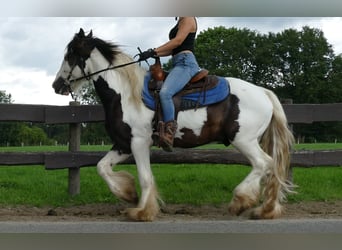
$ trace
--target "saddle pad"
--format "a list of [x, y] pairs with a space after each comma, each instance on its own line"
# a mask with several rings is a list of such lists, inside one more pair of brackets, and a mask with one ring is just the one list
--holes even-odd
[[[192, 103], [196, 105], [188, 108], [184, 107], [183, 109], [193, 108], [197, 107], [206, 106], [219, 102], [225, 99], [229, 94], [229, 84], [226, 79], [222, 77], [218, 77], [219, 82], [215, 88], [206, 91], [205, 94], [202, 92], [193, 93], [182, 96], [182, 103]], [[155, 100], [149, 91], [148, 87], [148, 83], [151, 79], [151, 75], [148, 71], [145, 76], [143, 89], [142, 93], [142, 97], [143, 101], [148, 108], [155, 110]]]

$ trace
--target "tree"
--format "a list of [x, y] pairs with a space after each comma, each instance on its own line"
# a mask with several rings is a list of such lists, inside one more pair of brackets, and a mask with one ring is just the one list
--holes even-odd
[[[6, 146], [6, 145], [10, 143], [10, 138], [15, 135], [15, 131], [17, 131], [17, 130], [16, 126], [19, 124], [15, 123], [1, 122], [0, 125], [0, 145]], [[11, 94], [6, 95], [6, 91], [0, 91], [0, 103], [3, 103], [8, 104], [12, 102], [11, 99]]]
[[16, 136], [17, 140], [17, 144], [19, 143], [23, 143], [26, 145], [41, 145], [39, 144], [47, 145], [52, 144], [51, 140], [48, 139], [46, 133], [40, 128], [36, 126], [30, 126], [23, 124], [18, 132]]
[[342, 102], [342, 54], [336, 56], [332, 62], [332, 68], [330, 73], [329, 74], [328, 79], [325, 85], [323, 85], [320, 92], [321, 94], [322, 102], [334, 102], [338, 103]]
[[6, 91], [1, 91], [0, 89], [0, 103], [12, 103], [11, 96], [11, 94], [8, 94], [7, 96]]
[[304, 26], [301, 31], [289, 29], [277, 34], [274, 40], [275, 42], [275, 56], [277, 65], [281, 77], [277, 83], [278, 87], [275, 90], [277, 94], [284, 97], [293, 99], [294, 103], [322, 103], [321, 95], [322, 87], [328, 83], [328, 77], [332, 69], [332, 64], [334, 57], [333, 51], [331, 46], [327, 41], [322, 31]]
[[225, 76], [233, 76], [238, 78], [242, 78], [246, 80], [253, 81], [253, 73], [255, 70], [254, 59], [255, 51], [257, 47], [256, 45], [259, 40], [261, 35], [257, 34], [256, 32], [245, 29], [240, 30], [235, 28], [226, 29], [225, 27], [221, 26], [220, 27], [210, 28], [206, 31], [202, 31], [197, 37], [196, 41], [195, 50], [197, 60], [200, 66], [209, 70], [213, 74]]

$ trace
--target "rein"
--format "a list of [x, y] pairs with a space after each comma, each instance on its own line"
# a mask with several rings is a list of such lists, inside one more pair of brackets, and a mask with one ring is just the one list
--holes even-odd
[[94, 72], [89, 74], [86, 74], [78, 78], [69, 80], [70, 84], [71, 83], [84, 79], [91, 79], [89, 78], [95, 75], [106, 71], [115, 69], [123, 67], [140, 62], [139, 60], [136, 61], [134, 61], [127, 63], [115, 66], [110, 67], [100, 70]]
[[123, 64], [110, 67], [100, 70], [94, 72], [89, 74], [86, 74], [82, 68], [83, 74], [84, 75], [80, 77], [75, 79], [68, 80], [69, 84], [67, 85], [69, 90], [69, 92], [71, 95], [73, 100], [76, 101], [77, 101], [77, 95], [74, 94], [71, 88], [71, 83], [84, 79], [90, 80], [91, 77], [95, 75], [106, 71], [115, 69], [123, 67], [140, 62], [138, 59], [137, 61], [133, 61], [128, 63]]

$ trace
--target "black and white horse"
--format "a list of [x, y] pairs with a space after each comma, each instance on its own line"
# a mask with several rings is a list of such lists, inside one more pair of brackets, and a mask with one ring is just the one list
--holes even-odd
[[[60, 69], [53, 84], [56, 93], [67, 95], [78, 89], [84, 84], [91, 80], [103, 105], [106, 118], [105, 125], [114, 146], [97, 165], [98, 173], [105, 180], [113, 194], [124, 200], [137, 203], [137, 207], [127, 209], [127, 216], [134, 220], [149, 221], [154, 220], [159, 211], [158, 194], [150, 164], [150, 148], [152, 144], [151, 138], [153, 131], [152, 125], [155, 111], [147, 107], [142, 99], [143, 84], [146, 71], [137, 64], [133, 64], [133, 59], [122, 51], [114, 44], [92, 36], [92, 32], [86, 35], [81, 28], [67, 46], [67, 50]], [[287, 126], [287, 120], [279, 100], [271, 91], [239, 79], [226, 77], [226, 81], [230, 88], [230, 93], [228, 97], [217, 103], [191, 110], [180, 111], [177, 118], [178, 126], [174, 144], [175, 147], [193, 147], [215, 141], [222, 142], [227, 145], [231, 144], [250, 160], [252, 169], [248, 176], [236, 187], [229, 208], [231, 214], [238, 215], [250, 208], [252, 218], [272, 218], [279, 217], [282, 212], [282, 205], [287, 193], [291, 191], [292, 185], [287, 179], [290, 161], [290, 150], [293, 140], [293, 136]], [[133, 176], [124, 171], [113, 171], [112, 167], [130, 156], [134, 156], [136, 163], [142, 196], [138, 200]]]

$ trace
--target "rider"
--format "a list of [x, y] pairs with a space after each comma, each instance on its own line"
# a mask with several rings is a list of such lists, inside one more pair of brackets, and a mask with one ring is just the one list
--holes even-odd
[[139, 56], [139, 60], [145, 60], [151, 57], [159, 57], [172, 55], [172, 66], [173, 66], [163, 84], [159, 94], [163, 113], [163, 122], [160, 122], [159, 126], [160, 130], [159, 132], [160, 144], [165, 151], [172, 151], [174, 138], [177, 128], [177, 123], [175, 119], [175, 110], [172, 98], [175, 94], [181, 90], [200, 69], [193, 53], [194, 51], [194, 45], [197, 28], [197, 22], [195, 17], [179, 17], [177, 24], [170, 30], [169, 37], [169, 41], [159, 47], [142, 52]]

